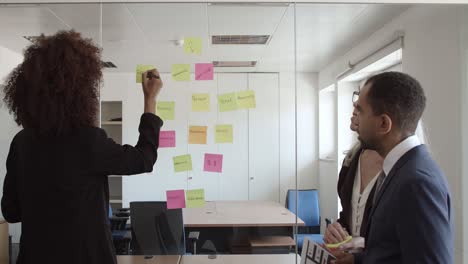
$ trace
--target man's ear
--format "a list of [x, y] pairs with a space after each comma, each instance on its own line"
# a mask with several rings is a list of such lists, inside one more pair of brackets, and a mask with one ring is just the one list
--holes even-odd
[[381, 114], [378, 126], [378, 132], [381, 134], [389, 134], [393, 127], [393, 123], [392, 120], [389, 115], [385, 114]]

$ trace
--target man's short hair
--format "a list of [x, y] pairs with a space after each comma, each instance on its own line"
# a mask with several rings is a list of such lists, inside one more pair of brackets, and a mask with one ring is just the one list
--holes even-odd
[[370, 85], [368, 93], [368, 101], [375, 115], [385, 114], [389, 115], [395, 125], [399, 127], [402, 131], [414, 133], [425, 108], [426, 100], [423, 89], [418, 81], [409, 75], [401, 72], [387, 72], [378, 74], [368, 79], [365, 85]]

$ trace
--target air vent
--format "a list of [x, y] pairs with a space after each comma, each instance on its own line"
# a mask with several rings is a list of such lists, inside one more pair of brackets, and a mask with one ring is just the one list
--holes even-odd
[[213, 61], [214, 68], [215, 67], [255, 67], [257, 63], [257, 61]]
[[117, 67], [113, 62], [107, 61], [108, 62], [103, 61], [101, 62], [103, 67], [106, 68], [117, 68]]
[[227, 45], [263, 45], [267, 44], [270, 38], [270, 35], [216, 35], [212, 36], [212, 44]]

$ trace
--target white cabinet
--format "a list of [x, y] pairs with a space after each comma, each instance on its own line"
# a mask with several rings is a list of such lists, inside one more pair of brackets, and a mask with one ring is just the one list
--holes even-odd
[[280, 193], [280, 142], [279, 83], [277, 74], [248, 74], [249, 89], [255, 91], [256, 99], [256, 108], [248, 110], [248, 128], [249, 178], [249, 200], [260, 200], [279, 201]]

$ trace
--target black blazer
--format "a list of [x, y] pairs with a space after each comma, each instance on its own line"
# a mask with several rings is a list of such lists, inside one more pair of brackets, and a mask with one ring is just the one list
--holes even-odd
[[392, 264], [409, 263], [407, 264], [422, 263], [446, 264], [454, 263], [454, 235], [450, 192], [445, 176], [428, 152], [426, 146], [422, 145], [410, 150], [399, 159], [389, 173], [376, 197], [375, 205], [370, 214], [365, 253], [356, 255], [355, 263], [371, 263]]
[[48, 138], [36, 138], [29, 130], [22, 130], [13, 138], [7, 160], [7, 173], [4, 183], [3, 197], [1, 202], [2, 212], [6, 220], [11, 223], [21, 222], [22, 230], [18, 263], [62, 263], [99, 264], [116, 263], [116, 261], [108, 219], [109, 194], [108, 175], [130, 175], [151, 172], [156, 161], [160, 129], [163, 123], [160, 117], [147, 113], [142, 115], [139, 128], [140, 136], [136, 146], [120, 145], [108, 138], [103, 129], [92, 127], [79, 129], [68, 135]]
[[[339, 195], [342, 208], [339, 219], [337, 221], [349, 232], [351, 232], [351, 226], [350, 226], [352, 214], [352, 205], [351, 205], [354, 183], [356, 172], [359, 162], [359, 158], [363, 150], [360, 146], [356, 149], [352, 150], [350, 154], [344, 162], [339, 174], [338, 187], [338, 195]], [[360, 237], [365, 237], [367, 233], [367, 226], [369, 214], [371, 210], [373, 198], [375, 190], [375, 185], [369, 195], [366, 204], [361, 226], [360, 233]]]

